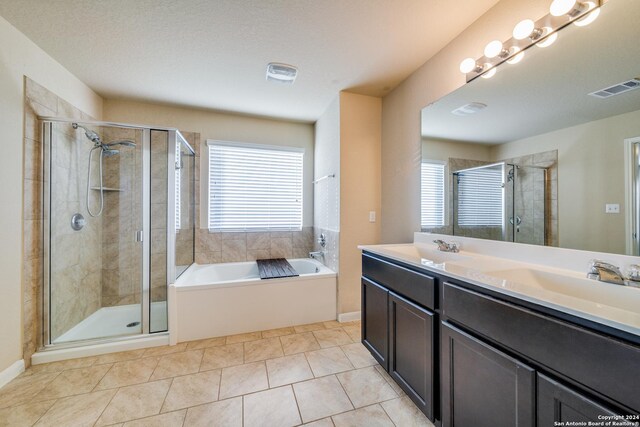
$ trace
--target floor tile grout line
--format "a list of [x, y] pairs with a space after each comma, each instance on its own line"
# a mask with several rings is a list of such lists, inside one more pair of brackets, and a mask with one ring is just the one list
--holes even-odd
[[[119, 392], [122, 389], [120, 388], [116, 388], [114, 391], [113, 395], [109, 401], [105, 406], [96, 419], [92, 425], [95, 426], [98, 422], [106, 410], [112, 402], [115, 397]], [[107, 391], [109, 390], [104, 390]]]
[[[164, 413], [162, 411], [162, 410], [164, 407], [166, 400], [167, 397], [170, 391], [174, 381], [174, 377], [172, 377], [171, 380], [161, 404], [160, 407], [158, 414], [154, 414], [157, 415]], [[173, 411], [169, 411], [167, 412], [171, 412]]]
[[300, 419], [302, 425], [303, 424], [305, 423], [300, 409], [300, 405], [299, 405], [297, 396], [295, 392], [295, 389], [292, 384], [287, 385], [290, 387], [293, 394], [296, 405]]
[[52, 405], [42, 414], [40, 416], [32, 425], [33, 426], [37, 424], [55, 405], [61, 398], [57, 398], [59, 399], [55, 399]]

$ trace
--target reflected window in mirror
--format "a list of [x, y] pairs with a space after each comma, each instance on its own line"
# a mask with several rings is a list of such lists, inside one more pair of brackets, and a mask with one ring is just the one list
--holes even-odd
[[445, 166], [444, 162], [431, 160], [423, 160], [421, 164], [421, 226], [422, 230], [443, 227], [445, 223]]

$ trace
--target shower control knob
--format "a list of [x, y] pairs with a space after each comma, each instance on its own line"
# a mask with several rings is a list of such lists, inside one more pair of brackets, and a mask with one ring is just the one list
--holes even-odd
[[86, 220], [81, 213], [77, 213], [72, 216], [71, 221], [71, 226], [74, 231], [78, 231], [82, 229], [86, 224]]

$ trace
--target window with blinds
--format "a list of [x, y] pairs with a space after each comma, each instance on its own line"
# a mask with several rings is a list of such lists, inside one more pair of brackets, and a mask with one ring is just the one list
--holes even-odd
[[214, 141], [208, 141], [209, 161], [209, 197], [208, 226], [210, 230], [223, 232], [240, 231], [290, 231], [301, 230], [303, 215], [303, 162], [304, 150], [294, 148], [265, 146], [250, 144], [238, 144]]
[[457, 221], [460, 226], [468, 227], [493, 226], [502, 226], [504, 219], [504, 190], [503, 186], [504, 164], [497, 164], [461, 171], [456, 174], [457, 180]]
[[421, 229], [441, 227], [445, 225], [445, 171], [444, 164], [432, 162], [421, 162]]

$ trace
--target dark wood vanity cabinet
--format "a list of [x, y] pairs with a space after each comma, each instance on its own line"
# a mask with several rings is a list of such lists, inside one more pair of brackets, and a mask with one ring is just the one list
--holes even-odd
[[388, 371], [391, 376], [409, 396], [415, 403], [430, 419], [434, 418], [434, 341], [435, 314], [390, 291], [389, 296], [389, 362]]
[[361, 291], [361, 300], [362, 320], [361, 324], [362, 342], [364, 346], [368, 349], [381, 366], [388, 370], [388, 352], [389, 344], [388, 321], [388, 299], [389, 291], [385, 288], [363, 277]]
[[619, 415], [637, 415], [640, 411], [640, 346], [587, 327], [580, 321], [573, 322], [550, 315], [513, 298], [439, 274], [432, 276], [384, 258], [364, 253], [363, 258], [362, 301], [362, 342], [396, 382], [429, 418], [441, 427], [491, 426], [556, 426], [563, 422], [603, 422], [603, 417]]
[[535, 370], [476, 338], [443, 321], [441, 328], [442, 357], [441, 364], [442, 426], [471, 427], [533, 427], [535, 423]]
[[364, 256], [361, 294], [362, 302], [362, 343], [379, 363], [414, 402], [418, 408], [432, 420], [436, 418], [435, 403], [437, 376], [435, 368], [437, 343], [436, 338], [437, 316], [432, 310], [435, 303], [435, 282], [434, 278], [376, 258]]
[[603, 417], [620, 415], [615, 413], [608, 408], [596, 402], [584, 395], [542, 374], [537, 374], [537, 418], [539, 426], [553, 426], [555, 422], [584, 422], [588, 424], [589, 421], [594, 422], [603, 422]]

